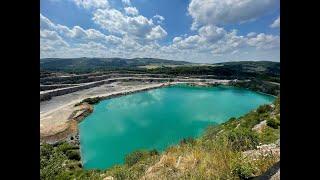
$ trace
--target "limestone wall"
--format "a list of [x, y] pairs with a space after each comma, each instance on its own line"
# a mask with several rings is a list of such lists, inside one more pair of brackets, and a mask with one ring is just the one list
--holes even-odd
[[209, 79], [200, 79], [176, 78], [153, 78], [147, 77], [143, 78], [133, 77], [121, 77], [119, 78], [107, 79], [105, 80], [97, 81], [80, 85], [76, 86], [63, 88], [46, 91], [41, 91], [40, 94], [40, 101], [43, 101], [48, 100], [55, 96], [58, 96], [71, 93], [82, 90], [91, 88], [118, 81], [133, 81], [152, 82], [207, 82], [211, 83], [215, 80]]

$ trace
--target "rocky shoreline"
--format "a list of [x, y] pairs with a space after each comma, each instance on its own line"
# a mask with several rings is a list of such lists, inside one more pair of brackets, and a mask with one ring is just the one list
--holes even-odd
[[[40, 143], [48, 143], [52, 144], [57, 143], [61, 141], [66, 141], [70, 142], [74, 144], [80, 144], [79, 140], [78, 125], [86, 116], [93, 112], [93, 105], [81, 102], [77, 103], [78, 106], [79, 104], [79, 108], [72, 112], [72, 113], [68, 119], [67, 123], [67, 127], [55, 133], [47, 135], [40, 134]], [[196, 87], [211, 87], [221, 85], [229, 85], [232, 80], [224, 80], [226, 81], [220, 80], [222, 81], [210, 82], [168, 82], [152, 86], [144, 87], [144, 88], [122, 91], [113, 93], [108, 95], [91, 97], [92, 98], [99, 98], [99, 101], [127, 95], [130, 94], [145, 91], [178, 84], [185, 84], [189, 86]]]
[[[87, 103], [82, 103], [79, 105], [79, 109], [75, 110], [70, 116], [67, 123], [67, 128], [64, 129], [56, 133], [49, 135], [44, 135], [40, 134], [40, 143], [46, 143], [53, 144], [57, 143], [61, 141], [66, 141], [70, 142], [74, 144], [80, 144], [79, 140], [78, 123], [79, 123], [87, 116], [91, 113], [93, 112], [93, 105], [91, 105]], [[174, 85], [176, 83], [166, 83], [158, 85], [139, 89], [137, 89], [114, 93], [106, 96], [98, 96], [100, 100], [110, 99], [113, 98], [123, 96], [134, 93], [150, 90], [162, 87]]]
[[[87, 103], [83, 103], [79, 102], [79, 109], [77, 109], [73, 112], [72, 113], [68, 119], [67, 126], [67, 128], [53, 134], [48, 135], [44, 135], [40, 134], [40, 143], [46, 143], [53, 144], [57, 143], [61, 141], [68, 141], [74, 144], [79, 144], [79, 138], [78, 128], [77, 124], [79, 123], [87, 116], [92, 112], [93, 112], [93, 105], [91, 105]], [[102, 100], [123, 96], [130, 94], [139, 92], [146, 91], [163, 87], [170, 86], [178, 84], [186, 84], [190, 86], [194, 86], [205, 87], [214, 86], [228, 83], [228, 81], [225, 82], [223, 81], [219, 82], [210, 83], [200, 82], [169, 82], [143, 88], [130, 90], [119, 92], [113, 93], [109, 95], [105, 96], [101, 96], [91, 97], [92, 98], [99, 98], [100, 102]]]

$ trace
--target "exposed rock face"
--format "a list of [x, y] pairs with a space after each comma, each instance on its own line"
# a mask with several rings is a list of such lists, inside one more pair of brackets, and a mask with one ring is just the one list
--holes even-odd
[[256, 150], [250, 150], [243, 152], [243, 153], [245, 157], [249, 157], [255, 159], [259, 157], [259, 156], [263, 156], [272, 155], [278, 158], [280, 158], [280, 146], [276, 146], [278, 145], [271, 143], [273, 144], [270, 144], [258, 146]]
[[50, 144], [55, 143], [62, 140], [66, 140], [69, 141], [74, 144], [79, 144], [78, 127], [78, 123], [82, 120], [93, 111], [93, 107], [90, 105], [86, 103], [81, 104], [83, 105], [78, 106], [76, 110], [70, 115], [69, 120], [66, 124], [66, 128], [57, 133], [53, 134], [40, 134], [40, 140], [41, 142], [52, 143]]
[[136, 80], [146, 82], [167, 82], [173, 80], [171, 81], [180, 82], [193, 82], [200, 83], [201, 87], [205, 85], [205, 82], [209, 82], [209, 84], [226, 84], [230, 81], [228, 80], [222, 80], [202, 79], [187, 79], [183, 78], [179, 79], [180, 78], [161, 78], [145, 77], [141, 78], [135, 77], [119, 77], [121, 78], [107, 79], [86, 83], [81, 84], [76, 86], [68, 87], [46, 91], [40, 91], [40, 101], [43, 101], [48, 100], [55, 96], [58, 96], [82, 90], [91, 88], [105, 84], [114, 83], [112, 82], [129, 81], [134, 81]]
[[74, 120], [78, 122], [80, 122], [82, 120], [91, 113], [93, 112], [93, 108], [92, 105], [91, 105], [87, 103], [82, 103], [77, 110], [76, 110], [70, 115], [69, 120]]
[[113, 180], [115, 179], [111, 176], [108, 176], [103, 179], [104, 180]]
[[258, 124], [255, 125], [252, 129], [252, 131], [256, 131], [257, 133], [261, 133], [263, 129], [267, 126], [267, 125], [266, 121], [267, 122], [265, 119], [264, 121], [262, 121]]
[[247, 157], [251, 158], [254, 160], [259, 157], [271, 155], [278, 159], [279, 161], [276, 163], [264, 173], [261, 175], [252, 179], [257, 180], [280, 180], [280, 139], [274, 144], [275, 143], [265, 145], [257, 146], [257, 149], [255, 150], [251, 150], [243, 152], [244, 156]]

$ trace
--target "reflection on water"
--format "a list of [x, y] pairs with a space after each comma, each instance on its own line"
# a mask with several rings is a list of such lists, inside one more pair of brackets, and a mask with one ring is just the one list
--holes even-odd
[[222, 123], [232, 117], [238, 117], [244, 114], [262, 104], [269, 103], [274, 99], [273, 97], [241, 89], [226, 87], [205, 88], [180, 86], [168, 87], [142, 92], [106, 100], [102, 101], [94, 107], [94, 112], [79, 124], [82, 157], [85, 169], [98, 168], [103, 169], [111, 166], [117, 163], [122, 163], [126, 154], [138, 149], [155, 149], [162, 150], [170, 145], [178, 143], [182, 138], [189, 137], [195, 137], [201, 134], [206, 127], [210, 124], [217, 124]]

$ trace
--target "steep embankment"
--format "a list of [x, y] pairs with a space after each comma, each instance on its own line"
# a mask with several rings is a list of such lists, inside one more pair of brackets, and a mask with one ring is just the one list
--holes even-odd
[[160, 154], [156, 150], [148, 151], [136, 151], [126, 156], [124, 165], [118, 165], [104, 171], [83, 170], [80, 161], [79, 151], [77, 146], [64, 143], [56, 145], [46, 145], [41, 146], [41, 179], [101, 179], [206, 179], [244, 179], [261, 176], [266, 172], [270, 172], [270, 168], [280, 160], [280, 101], [278, 97], [273, 104], [261, 106], [257, 109], [239, 118], [232, 118], [228, 121], [220, 125], [208, 127], [202, 136], [196, 139], [189, 138], [181, 140], [180, 144], [170, 147]]

